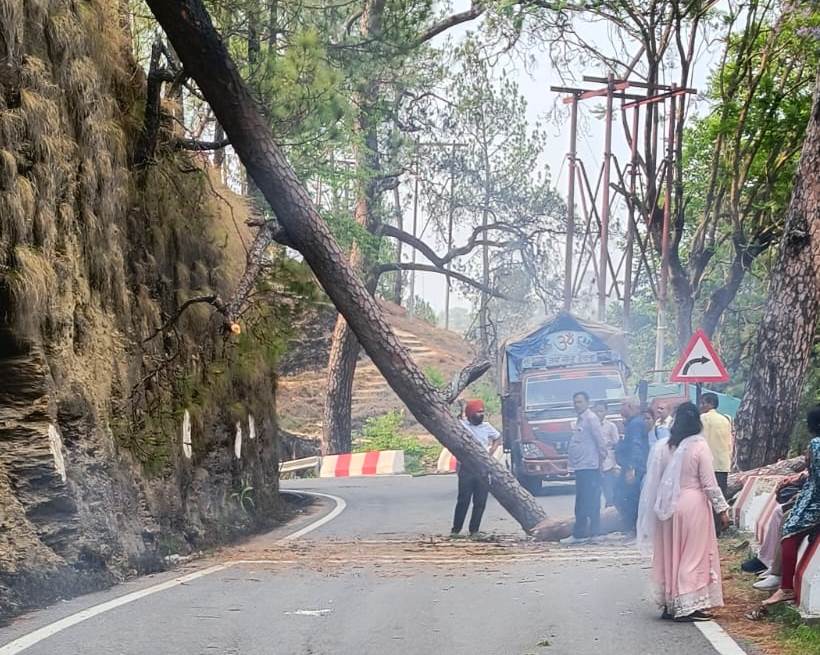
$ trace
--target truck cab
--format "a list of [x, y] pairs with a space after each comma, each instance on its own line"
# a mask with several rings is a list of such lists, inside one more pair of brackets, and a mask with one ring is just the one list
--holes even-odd
[[607, 403], [607, 418], [621, 427], [620, 405], [626, 394], [627, 369], [621, 354], [602, 338], [608, 336], [607, 327], [580, 321], [570, 315], [564, 314], [520, 340], [506, 344], [503, 364], [506, 366], [502, 397], [502, 424], [505, 449], [509, 452], [513, 472], [525, 488], [534, 493], [540, 488], [543, 480], [572, 479], [574, 473], [568, 466], [568, 448], [577, 416], [573, 404], [573, 395], [582, 390], [589, 395], [591, 404], [601, 400]]

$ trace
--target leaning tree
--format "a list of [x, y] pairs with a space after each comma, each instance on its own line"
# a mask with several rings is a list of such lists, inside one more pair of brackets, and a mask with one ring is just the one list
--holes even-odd
[[201, 0], [148, 0], [149, 6], [174, 47], [186, 71], [197, 84], [251, 177], [270, 206], [289, 244], [298, 249], [364, 349], [390, 385], [419, 422], [461, 461], [488, 479], [491, 492], [526, 531], [532, 531], [547, 518], [543, 510], [506, 469], [489, 455], [450, 412], [446, 398], [430, 384], [390, 328], [377, 302], [351, 267], [281, 149], [274, 140], [270, 128], [218, 35]]

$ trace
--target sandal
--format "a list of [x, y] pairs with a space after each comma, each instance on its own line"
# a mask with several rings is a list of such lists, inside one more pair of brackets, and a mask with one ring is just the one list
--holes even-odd
[[761, 602], [763, 606], [770, 606], [794, 600], [795, 594], [793, 590], [778, 589], [771, 597]]
[[755, 609], [748, 612], [743, 616], [750, 621], [759, 621], [764, 619], [768, 616], [769, 612], [768, 608], [762, 605]]

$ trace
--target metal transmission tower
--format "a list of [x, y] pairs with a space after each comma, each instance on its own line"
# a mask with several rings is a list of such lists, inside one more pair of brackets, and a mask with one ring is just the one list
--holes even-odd
[[[606, 319], [607, 299], [613, 296], [623, 302], [624, 330], [629, 331], [633, 291], [644, 274], [658, 304], [655, 368], [662, 368], [668, 304], [669, 244], [674, 179], [675, 137], [683, 117], [683, 102], [677, 103], [680, 95], [697, 93], [692, 89], [619, 79], [610, 74], [606, 77], [584, 76], [583, 81], [607, 85], [603, 88], [589, 89], [552, 86], [552, 91], [568, 95], [562, 101], [570, 106], [569, 176], [567, 194], [568, 213], [565, 258], [564, 309], [569, 311], [591, 269], [597, 288], [597, 319], [603, 323]], [[593, 180], [588, 168], [577, 154], [578, 109], [580, 100], [605, 97], [603, 160]], [[651, 152], [658, 152], [658, 140], [663, 137], [658, 128], [661, 107], [666, 121], [665, 155], [657, 166], [648, 166], [638, 147], [639, 134], [647, 135]], [[615, 100], [619, 100], [623, 126], [629, 149], [628, 160], [623, 166], [612, 148], [612, 123], [616, 116]], [[609, 249], [613, 211], [619, 209], [626, 214], [625, 245], [615, 262]], [[577, 202], [580, 206], [582, 236], [580, 244], [576, 244]], [[664, 193], [662, 226], [657, 227], [657, 208], [661, 193]], [[660, 265], [656, 267], [654, 253], [660, 249]], [[645, 105], [648, 109], [642, 117], [641, 110]]]

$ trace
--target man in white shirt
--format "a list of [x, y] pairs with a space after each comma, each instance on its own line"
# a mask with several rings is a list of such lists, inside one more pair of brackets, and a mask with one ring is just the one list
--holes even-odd
[[672, 422], [672, 418], [667, 401], [663, 400], [657, 400], [654, 405], [654, 416], [656, 417], [654, 428], [649, 435], [649, 443], [650, 449], [657, 441], [670, 437], [670, 430]]
[[596, 401], [592, 409], [601, 422], [601, 428], [604, 440], [607, 447], [607, 454], [601, 466], [601, 484], [607, 508], [614, 506], [615, 486], [619, 471], [615, 458], [614, 450], [620, 438], [617, 426], [606, 418], [608, 404], [604, 401]]
[[[458, 484], [458, 494], [451, 534], [456, 535], [460, 533], [471, 501], [473, 507], [469, 525], [470, 536], [474, 536], [478, 533], [482, 517], [484, 512], [489, 491], [488, 481], [480, 475], [471, 471], [459, 462], [457, 466]], [[493, 456], [501, 442], [501, 435], [493, 426], [484, 421], [484, 403], [480, 400], [470, 400], [465, 407], [465, 413], [466, 419], [462, 421], [473, 437], [477, 441]]]

